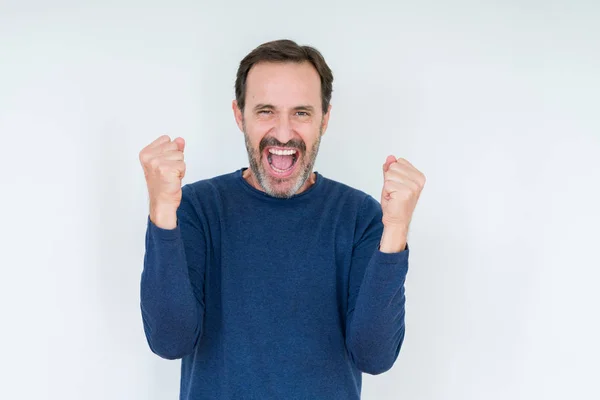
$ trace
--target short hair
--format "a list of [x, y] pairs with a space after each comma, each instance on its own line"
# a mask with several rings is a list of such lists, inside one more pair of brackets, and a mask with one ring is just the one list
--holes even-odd
[[243, 113], [245, 106], [246, 84], [248, 73], [253, 66], [261, 62], [293, 62], [297, 63], [310, 62], [319, 74], [321, 83], [321, 90], [322, 110], [324, 115], [327, 112], [331, 99], [333, 79], [333, 75], [331, 70], [318, 50], [310, 46], [301, 46], [292, 40], [282, 39], [264, 43], [258, 46], [242, 59], [238, 67], [235, 84], [235, 92], [236, 100], [239, 108]]

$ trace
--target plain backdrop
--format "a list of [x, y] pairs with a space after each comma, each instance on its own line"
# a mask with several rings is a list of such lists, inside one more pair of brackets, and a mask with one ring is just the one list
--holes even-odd
[[163, 133], [186, 138], [187, 182], [229, 172], [247, 165], [246, 149], [230, 108], [237, 64], [249, 51], [265, 41], [284, 38], [315, 46], [323, 53], [335, 76], [330, 126], [323, 140], [315, 168], [322, 174], [380, 197], [381, 166], [389, 153], [409, 160], [428, 177], [410, 229], [411, 258], [407, 284], [406, 339], [393, 369], [379, 376], [362, 375], [364, 400], [599, 399], [600, 319], [600, 231], [600, 4], [596, 1], [467, 1], [231, 1], [222, 3], [202, 1], [0, 1], [0, 131], [1, 135], [0, 304], [0, 399], [175, 399], [178, 395], [180, 362], [163, 360], [151, 353], [145, 341], [139, 307], [139, 285], [144, 248], [148, 196], [137, 153], [149, 142]]

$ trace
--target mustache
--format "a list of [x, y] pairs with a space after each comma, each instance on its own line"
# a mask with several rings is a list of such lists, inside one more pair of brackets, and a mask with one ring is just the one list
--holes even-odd
[[282, 143], [274, 137], [264, 137], [259, 144], [259, 154], [262, 154], [265, 148], [268, 147], [275, 146], [288, 149], [294, 149], [298, 150], [303, 153], [307, 152], [306, 151], [306, 145], [303, 140], [297, 139], [292, 139], [286, 143]]

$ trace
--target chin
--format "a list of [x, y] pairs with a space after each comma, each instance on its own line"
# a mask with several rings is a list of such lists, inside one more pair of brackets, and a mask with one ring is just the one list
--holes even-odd
[[302, 176], [293, 175], [287, 178], [278, 178], [270, 176], [268, 172], [264, 174], [259, 174], [259, 183], [265, 192], [271, 196], [279, 198], [290, 198], [299, 191], [306, 181]]

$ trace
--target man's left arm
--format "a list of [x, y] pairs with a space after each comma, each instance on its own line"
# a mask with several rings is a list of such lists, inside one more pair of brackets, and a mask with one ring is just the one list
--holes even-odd
[[424, 175], [411, 165], [408, 161], [389, 156], [383, 166], [384, 182], [380, 204], [370, 196], [366, 198], [359, 214], [357, 225], [358, 240], [354, 243], [351, 271], [346, 326], [346, 346], [351, 357], [357, 368], [364, 372], [375, 375], [389, 370], [396, 360], [403, 342], [405, 329], [404, 325], [405, 303], [404, 284], [408, 268], [409, 247], [406, 241], [411, 218], [425, 181]]

